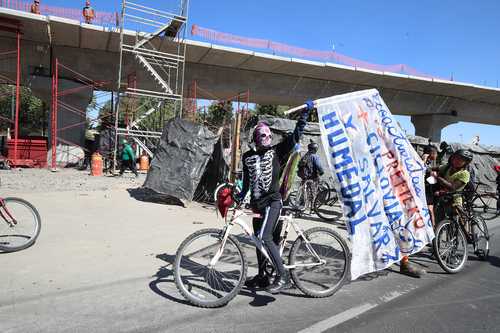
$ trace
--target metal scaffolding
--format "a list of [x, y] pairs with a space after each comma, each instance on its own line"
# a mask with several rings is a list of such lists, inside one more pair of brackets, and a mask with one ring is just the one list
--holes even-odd
[[[151, 156], [159, 141], [165, 120], [170, 116], [182, 117], [182, 100], [183, 94], [186, 44], [185, 46], [188, 0], [174, 0], [162, 2], [165, 6], [169, 6], [169, 10], [159, 10], [126, 0], [123, 0], [120, 24], [120, 61], [117, 85], [118, 96], [115, 108], [115, 136], [114, 165], [116, 165], [117, 150], [120, 138], [132, 138], [142, 151]], [[137, 31], [134, 41], [123, 34], [126, 28]], [[148, 73], [138, 78], [138, 73]], [[125, 77], [128, 82], [121, 82]]]

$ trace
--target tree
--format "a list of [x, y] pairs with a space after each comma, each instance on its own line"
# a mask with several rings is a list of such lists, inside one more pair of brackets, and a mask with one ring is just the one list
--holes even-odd
[[[20, 92], [19, 119], [19, 136], [38, 135], [46, 135], [46, 131], [48, 126], [48, 105], [33, 95], [30, 89], [25, 87], [21, 87]], [[9, 85], [0, 85], [0, 129], [5, 130], [9, 127], [12, 131], [14, 127], [13, 123], [15, 116], [15, 86]], [[9, 119], [13, 122], [7, 120]]]
[[285, 110], [277, 105], [266, 104], [260, 105], [262, 104], [257, 104], [256, 106], [255, 113], [257, 116], [264, 115], [268, 115], [276, 117], [280, 117], [283, 118], [284, 116], [284, 112]]
[[207, 114], [206, 121], [209, 125], [216, 127], [220, 127], [229, 124], [233, 118], [233, 106], [231, 101], [216, 101], [209, 106]]

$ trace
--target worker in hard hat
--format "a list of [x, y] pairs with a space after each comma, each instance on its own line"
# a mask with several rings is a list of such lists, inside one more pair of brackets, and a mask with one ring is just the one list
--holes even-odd
[[95, 12], [93, 8], [91, 7], [90, 2], [89, 0], [86, 0], [85, 5], [85, 6], [82, 11], [82, 14], [84, 18], [86, 24], [91, 24], [93, 20], [95, 17]]
[[138, 174], [136, 168], [136, 157], [134, 152], [132, 148], [126, 139], [123, 139], [122, 142], [123, 147], [122, 150], [121, 157], [120, 176], [122, 176], [126, 168], [130, 169], [135, 175], [138, 178]]
[[34, 3], [31, 5], [30, 12], [34, 14], [41, 14], [40, 9], [40, 4], [39, 0], [34, 0]]

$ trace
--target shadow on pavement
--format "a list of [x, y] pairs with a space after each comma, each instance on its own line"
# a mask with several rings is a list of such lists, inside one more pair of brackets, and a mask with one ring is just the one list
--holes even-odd
[[[194, 306], [188, 301], [170, 295], [159, 288], [159, 284], [166, 283], [175, 284], [172, 268], [175, 260], [175, 255], [172, 255], [164, 253], [156, 256], [156, 258], [166, 261], [167, 265], [161, 267], [155, 275], [154, 274], [155, 279], [149, 283], [150, 289], [158, 295], [174, 302], [182, 304]], [[273, 296], [257, 294], [256, 290], [251, 290], [244, 287], [240, 291], [238, 295], [253, 298], [249, 305], [256, 307], [266, 306], [268, 304], [276, 300]]]
[[131, 197], [139, 201], [169, 205], [185, 206], [181, 201], [173, 197], [157, 193], [147, 188], [141, 187], [136, 188], [128, 188], [127, 191]]

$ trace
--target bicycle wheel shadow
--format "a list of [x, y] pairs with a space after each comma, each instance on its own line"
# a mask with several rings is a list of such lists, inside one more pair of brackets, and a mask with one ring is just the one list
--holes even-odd
[[[173, 272], [173, 266], [175, 259], [175, 255], [171, 255], [166, 253], [156, 255], [156, 258], [162, 260], [167, 264], [159, 268], [159, 269], [153, 277], [156, 278], [149, 283], [149, 288], [158, 295], [174, 302], [186, 305], [196, 306], [181, 298], [171, 295], [174, 294], [170, 291], [175, 284]], [[252, 298], [249, 305], [256, 307], [265, 306], [276, 300], [273, 296], [258, 294], [256, 290], [251, 290], [244, 287], [239, 292], [238, 296], [244, 296]], [[168, 288], [161, 288], [163, 285], [169, 285]], [[178, 292], [175, 287], [175, 292]]]

